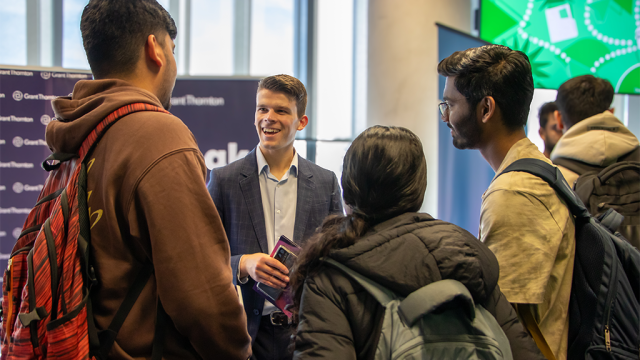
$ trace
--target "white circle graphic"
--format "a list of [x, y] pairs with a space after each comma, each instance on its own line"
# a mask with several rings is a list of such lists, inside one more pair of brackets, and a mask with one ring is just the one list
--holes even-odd
[[48, 125], [50, 123], [51, 119], [51, 117], [50, 116], [45, 114], [41, 116], [40, 120], [43, 125]]
[[12, 188], [15, 193], [22, 193], [24, 190], [24, 185], [22, 183], [18, 182], [17, 182], [15, 183], [14, 183]]
[[47, 80], [51, 77], [51, 73], [49, 72], [41, 72], [40, 74], [43, 79], [46, 80]]
[[22, 228], [20, 228], [16, 227], [16, 229], [15, 227], [12, 233], [13, 237], [17, 240], [22, 232]]
[[24, 143], [24, 139], [19, 136], [17, 136], [13, 138], [12, 142], [15, 147], [22, 147]]
[[21, 101], [23, 98], [23, 93], [21, 91], [17, 90], [13, 92], [13, 99], [16, 101]]

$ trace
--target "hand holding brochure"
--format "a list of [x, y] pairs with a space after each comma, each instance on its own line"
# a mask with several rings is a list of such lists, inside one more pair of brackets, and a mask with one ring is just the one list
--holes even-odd
[[[284, 308], [293, 303], [288, 287], [283, 289], [274, 288], [261, 283], [256, 283], [253, 288], [258, 293], [290, 317], [292, 313]], [[270, 255], [273, 258], [278, 260], [286, 266], [290, 271], [301, 249], [297, 244], [283, 235], [275, 245], [274, 249]]]

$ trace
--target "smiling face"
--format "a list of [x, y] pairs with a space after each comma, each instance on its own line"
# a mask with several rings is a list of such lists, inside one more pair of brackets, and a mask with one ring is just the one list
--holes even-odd
[[293, 144], [297, 131], [304, 129], [308, 122], [308, 118], [305, 114], [298, 119], [296, 102], [285, 94], [280, 92], [275, 92], [265, 89], [260, 89], [257, 94], [255, 118], [255, 125], [260, 141], [260, 146], [263, 152], [267, 152], [275, 154], [286, 154], [293, 149]]
[[456, 77], [447, 77], [446, 80], [443, 98], [449, 105], [449, 109], [443, 118], [444, 121], [451, 130], [451, 134], [453, 138], [453, 145], [459, 149], [474, 149], [479, 145], [481, 138], [482, 130], [475, 114], [475, 109], [472, 109], [466, 98], [457, 90], [454, 84]]

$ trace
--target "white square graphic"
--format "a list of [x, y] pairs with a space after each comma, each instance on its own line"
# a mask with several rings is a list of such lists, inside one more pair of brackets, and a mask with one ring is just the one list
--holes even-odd
[[578, 31], [576, 22], [572, 15], [569, 4], [564, 4], [562, 5], [551, 8], [545, 10], [545, 15], [551, 43], [554, 43], [566, 40], [572, 39], [578, 36]]

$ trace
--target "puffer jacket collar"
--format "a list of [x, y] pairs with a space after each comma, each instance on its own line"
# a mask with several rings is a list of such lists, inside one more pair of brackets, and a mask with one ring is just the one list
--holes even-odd
[[332, 251], [329, 256], [402, 296], [406, 296], [412, 292], [433, 282], [445, 279], [455, 279], [463, 283], [469, 290], [477, 302], [481, 302], [488, 298], [497, 284], [499, 272], [498, 262], [492, 252], [484, 246], [472, 235], [463, 229], [443, 221], [433, 219], [430, 215], [422, 213], [406, 213], [377, 225], [362, 238], [350, 247]]

